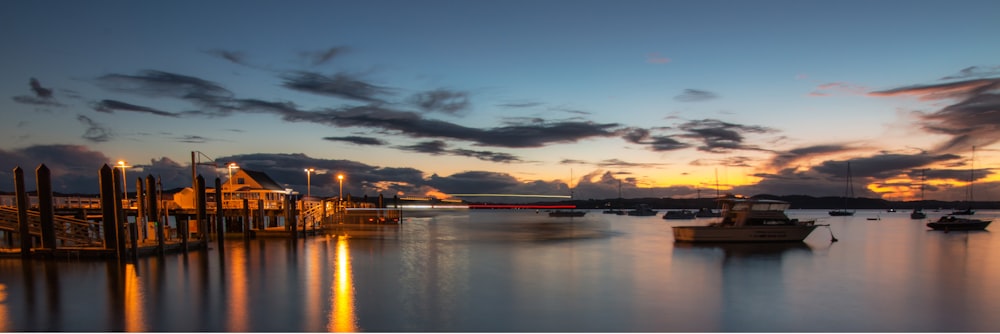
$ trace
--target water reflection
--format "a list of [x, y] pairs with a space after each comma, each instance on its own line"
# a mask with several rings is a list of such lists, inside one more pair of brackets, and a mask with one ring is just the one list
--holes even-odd
[[351, 265], [351, 259], [348, 246], [348, 236], [341, 235], [337, 237], [335, 253], [335, 258], [336, 276], [334, 282], [331, 286], [332, 291], [331, 310], [327, 330], [333, 332], [354, 332], [358, 331], [357, 318], [355, 312], [355, 293], [352, 280]]
[[250, 330], [248, 323], [248, 282], [247, 261], [248, 253], [246, 249], [242, 247], [233, 247], [227, 253], [229, 265], [227, 275], [223, 280], [228, 282], [227, 287], [227, 331], [234, 332], [246, 332]]
[[143, 289], [134, 264], [126, 264], [124, 272], [124, 310], [125, 330], [131, 332], [143, 332], [148, 330], [144, 308], [144, 296]]
[[10, 318], [9, 311], [7, 305], [7, 293], [6, 291], [7, 287], [4, 283], [0, 283], [0, 332], [11, 332], [10, 323], [13, 321]]

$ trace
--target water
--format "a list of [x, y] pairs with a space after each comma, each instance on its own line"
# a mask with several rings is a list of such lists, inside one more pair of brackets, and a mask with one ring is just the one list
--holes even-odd
[[[229, 240], [226, 249], [146, 258], [124, 268], [103, 262], [67, 260], [22, 262], [19, 258], [0, 259], [0, 331], [125, 331], [355, 331], [646, 332], [763, 331], [828, 332], [881, 331], [1000, 332], [1000, 262], [1000, 237], [991, 231], [945, 233], [926, 229], [922, 221], [910, 220], [908, 212], [860, 211], [853, 217], [827, 217], [824, 211], [789, 211], [794, 218], [816, 217], [833, 226], [815, 230], [803, 244], [781, 245], [684, 246], [673, 243], [670, 226], [711, 221], [666, 221], [658, 217], [609, 216], [594, 210], [582, 218], [551, 218], [533, 211], [448, 211], [437, 216], [409, 218], [403, 225], [334, 231], [326, 236], [298, 240]], [[976, 218], [995, 218], [999, 212], [978, 212]], [[929, 212], [929, 219], [936, 219], [940, 213]], [[831, 243], [831, 231], [840, 242]]]

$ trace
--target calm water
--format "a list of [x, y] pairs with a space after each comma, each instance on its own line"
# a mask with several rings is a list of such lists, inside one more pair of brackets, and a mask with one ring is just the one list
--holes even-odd
[[[0, 259], [0, 331], [469, 331], [537, 332], [790, 331], [802, 332], [899, 331], [1000, 331], [1000, 236], [991, 231], [946, 233], [927, 230], [922, 221], [909, 220], [908, 212], [859, 211], [855, 217], [827, 217], [824, 211], [790, 211], [791, 217], [819, 217], [833, 229], [817, 228], [802, 245], [675, 246], [669, 226], [693, 223], [650, 217], [615, 216], [593, 211], [583, 218], [553, 218], [527, 210], [443, 213], [433, 217], [409, 218], [403, 225], [334, 232], [325, 237], [313, 237], [294, 243], [289, 240], [228, 241], [226, 249], [146, 258], [124, 268], [95, 261], [35, 261], [25, 264], [19, 259]], [[977, 218], [995, 218], [998, 212], [978, 212]], [[831, 243], [831, 231], [840, 242]], [[1000, 221], [989, 229], [1000, 229]]]

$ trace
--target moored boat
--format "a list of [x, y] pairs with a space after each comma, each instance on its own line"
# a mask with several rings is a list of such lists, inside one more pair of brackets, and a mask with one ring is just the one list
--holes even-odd
[[719, 217], [723, 216], [722, 215], [720, 211], [716, 211], [708, 208], [702, 208], [697, 212], [695, 213], [695, 217], [704, 218]]
[[548, 216], [551, 217], [581, 217], [585, 215], [587, 211], [571, 211], [555, 210], [557, 211], [552, 211], [548, 212]]
[[657, 211], [652, 209], [646, 204], [640, 204], [636, 206], [636, 209], [627, 211], [626, 214], [629, 216], [655, 216], [657, 213]]
[[791, 206], [788, 202], [773, 200], [730, 197], [721, 199], [723, 216], [721, 221], [704, 226], [673, 226], [674, 241], [683, 242], [788, 242], [803, 241], [817, 226], [814, 219], [804, 221], [789, 218], [784, 212]]
[[933, 221], [926, 224], [929, 227], [935, 230], [951, 231], [952, 230], [983, 230], [992, 222], [988, 220], [961, 218], [949, 215], [941, 217], [938, 221]]
[[692, 219], [696, 218], [696, 213], [693, 211], [684, 209], [686, 210], [670, 210], [666, 211], [662, 218], [665, 219]]

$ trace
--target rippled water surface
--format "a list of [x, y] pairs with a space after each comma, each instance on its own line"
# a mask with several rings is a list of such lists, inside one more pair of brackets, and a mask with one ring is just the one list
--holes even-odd
[[[1000, 237], [996, 237], [997, 222], [986, 231], [945, 233], [926, 229], [923, 221], [909, 219], [908, 212], [859, 211], [855, 217], [827, 217], [823, 211], [790, 211], [795, 218], [820, 218], [832, 228], [818, 228], [801, 244], [686, 245], [673, 243], [670, 226], [707, 223], [711, 220], [669, 221], [660, 218], [607, 215], [594, 210], [582, 218], [551, 218], [531, 210], [514, 211], [459, 211], [406, 219], [400, 226], [371, 226], [330, 230], [326, 236], [292, 240], [228, 240], [224, 250], [141, 258], [138, 263], [124, 267], [99, 261], [0, 259], [0, 331], [472, 331], [533, 332], [794, 331], [798, 332], [891, 331], [1000, 331]], [[992, 220], [998, 213], [981, 211], [975, 217]]]

